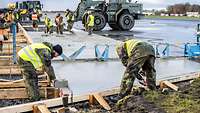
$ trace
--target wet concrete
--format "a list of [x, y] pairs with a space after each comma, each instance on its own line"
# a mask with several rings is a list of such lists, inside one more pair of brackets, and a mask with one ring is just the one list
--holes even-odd
[[[76, 62], [72, 63], [66, 62], [53, 62], [53, 67], [54, 65], [56, 76], [57, 74], [58, 79], [65, 79], [69, 80], [69, 84], [71, 88], [74, 92], [74, 94], [87, 94], [85, 93], [96, 91], [108, 89], [110, 88], [119, 86], [121, 78], [125, 69], [119, 61], [113, 61], [111, 62]], [[157, 80], [168, 78], [172, 77], [179, 76], [182, 74], [185, 74], [193, 72], [200, 71], [199, 66], [200, 68], [200, 64], [195, 62], [184, 59], [180, 58], [182, 59], [173, 59], [169, 60], [157, 59], [155, 67], [156, 67], [157, 73]]]
[[[69, 84], [75, 95], [80, 94], [84, 94], [90, 92], [103, 90], [118, 86], [119, 86], [121, 78], [125, 69], [119, 61], [105, 62], [64, 62], [58, 61], [60, 62], [53, 61], [53, 64], [57, 78], [60, 79], [65, 79], [69, 80]], [[134, 33], [134, 35], [138, 38], [145, 40], [149, 42], [168, 42], [172, 44], [179, 44], [185, 42], [192, 41], [190, 42], [195, 42], [195, 28], [193, 28], [197, 22], [189, 22], [189, 24], [184, 24], [184, 21], [178, 22], [177, 23], [173, 21], [170, 24], [170, 21], [158, 21], [156, 20], [154, 25], [150, 24], [151, 20], [140, 20], [134, 28], [130, 33]], [[62, 36], [57, 36], [55, 33], [51, 36], [43, 36], [43, 33], [39, 32], [29, 32], [29, 34], [33, 39], [34, 42], [38, 42], [47, 41], [51, 42], [54, 44], [58, 43], [62, 45], [64, 49], [64, 53], [68, 56], [72, 54], [76, 50], [80, 48], [81, 46], [86, 45], [86, 49], [77, 57], [79, 59], [84, 58], [82, 59], [95, 58], [94, 52], [94, 48], [95, 44], [107, 44], [111, 45], [109, 54], [110, 58], [117, 58], [114, 45], [118, 42], [110, 38], [120, 38], [120, 40], [127, 38], [133, 38], [133, 36], [128, 36], [120, 35], [123, 37], [117, 37], [117, 36], [109, 38], [97, 35], [88, 36], [86, 32], [80, 31], [81, 27], [78, 27], [79, 29], [73, 29], [76, 34], [70, 34], [67, 32]], [[200, 64], [186, 59], [169, 59], [167, 60], [159, 59], [156, 61], [157, 79], [161, 79], [188, 73], [193, 72], [199, 71]], [[179, 47], [174, 46], [171, 50], [179, 55], [183, 55], [183, 51], [182, 46], [177, 46]], [[104, 36], [106, 32], [110, 33], [109, 29], [105, 28], [103, 32], [102, 32]], [[114, 34], [118, 33], [119, 34], [124, 32], [114, 32]], [[75, 24], [75, 28], [78, 26]]]

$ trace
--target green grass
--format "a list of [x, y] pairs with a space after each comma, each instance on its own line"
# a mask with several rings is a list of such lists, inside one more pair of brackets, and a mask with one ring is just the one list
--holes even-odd
[[169, 19], [182, 20], [199, 20], [200, 22], [200, 18], [194, 17], [190, 17], [184, 16], [180, 17], [174, 16], [146, 16], [143, 18], [150, 19]]
[[196, 79], [195, 79], [190, 86], [191, 87], [185, 87], [185, 89], [181, 91], [177, 92], [171, 92], [168, 94], [162, 94], [161, 92], [151, 91], [150, 91], [145, 94], [144, 95], [145, 99], [146, 99], [151, 102], [153, 102], [158, 106], [162, 108], [168, 113], [199, 113], [200, 109], [200, 95], [199, 97], [200, 91], [200, 78]]

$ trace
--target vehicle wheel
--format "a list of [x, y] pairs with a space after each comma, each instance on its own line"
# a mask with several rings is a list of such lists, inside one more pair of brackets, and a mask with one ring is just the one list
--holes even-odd
[[120, 17], [118, 23], [119, 21], [119, 25], [121, 29], [122, 30], [129, 30], [133, 28], [135, 24], [135, 22], [134, 17], [127, 13], [126, 14], [122, 14]]
[[110, 22], [109, 25], [113, 30], [120, 30], [120, 28], [118, 24], [114, 23], [111, 24]]
[[103, 14], [96, 12], [94, 14], [95, 19], [94, 20], [94, 29], [95, 31], [99, 31], [103, 29], [104, 28], [106, 24], [106, 20]]

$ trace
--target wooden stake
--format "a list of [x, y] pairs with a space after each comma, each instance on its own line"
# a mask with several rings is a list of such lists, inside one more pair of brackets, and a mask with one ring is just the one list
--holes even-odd
[[162, 89], [166, 87], [168, 87], [176, 91], [178, 91], [178, 87], [177, 86], [173, 84], [168, 81], [161, 81], [160, 84], [160, 88]]
[[51, 113], [48, 109], [45, 104], [40, 104], [38, 105], [34, 105], [33, 108], [33, 113]]
[[94, 97], [96, 101], [102, 106], [103, 106], [103, 108], [107, 110], [111, 110], [111, 107], [109, 105], [99, 93], [96, 93], [92, 95], [89, 95], [89, 101], [92, 105], [94, 102]]

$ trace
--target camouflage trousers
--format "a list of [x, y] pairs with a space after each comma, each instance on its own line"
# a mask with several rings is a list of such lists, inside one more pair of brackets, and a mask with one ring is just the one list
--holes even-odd
[[22, 72], [23, 78], [25, 81], [25, 86], [29, 97], [32, 101], [36, 101], [40, 100], [40, 97], [38, 83], [38, 77], [36, 73], [36, 71], [34, 67], [31, 63], [20, 58], [18, 58], [18, 63], [22, 69]]
[[130, 62], [131, 62], [132, 65], [128, 66], [125, 71], [125, 72], [121, 81], [120, 90], [119, 96], [122, 97], [124, 97], [130, 94], [132, 89], [135, 78], [139, 79], [140, 80], [141, 80], [141, 76], [140, 76], [139, 72], [142, 68], [142, 70], [146, 77], [147, 87], [152, 90], [155, 90], [156, 88], [156, 72], [154, 68], [155, 58], [154, 56], [150, 55], [151, 56], [147, 56], [138, 58], [132, 58]]
[[56, 28], [56, 33], [59, 34], [63, 34], [63, 25], [57, 25]]
[[70, 32], [71, 32], [74, 22], [68, 22], [67, 30]]
[[53, 26], [46, 26], [45, 33], [47, 33], [52, 34], [53, 32]]

